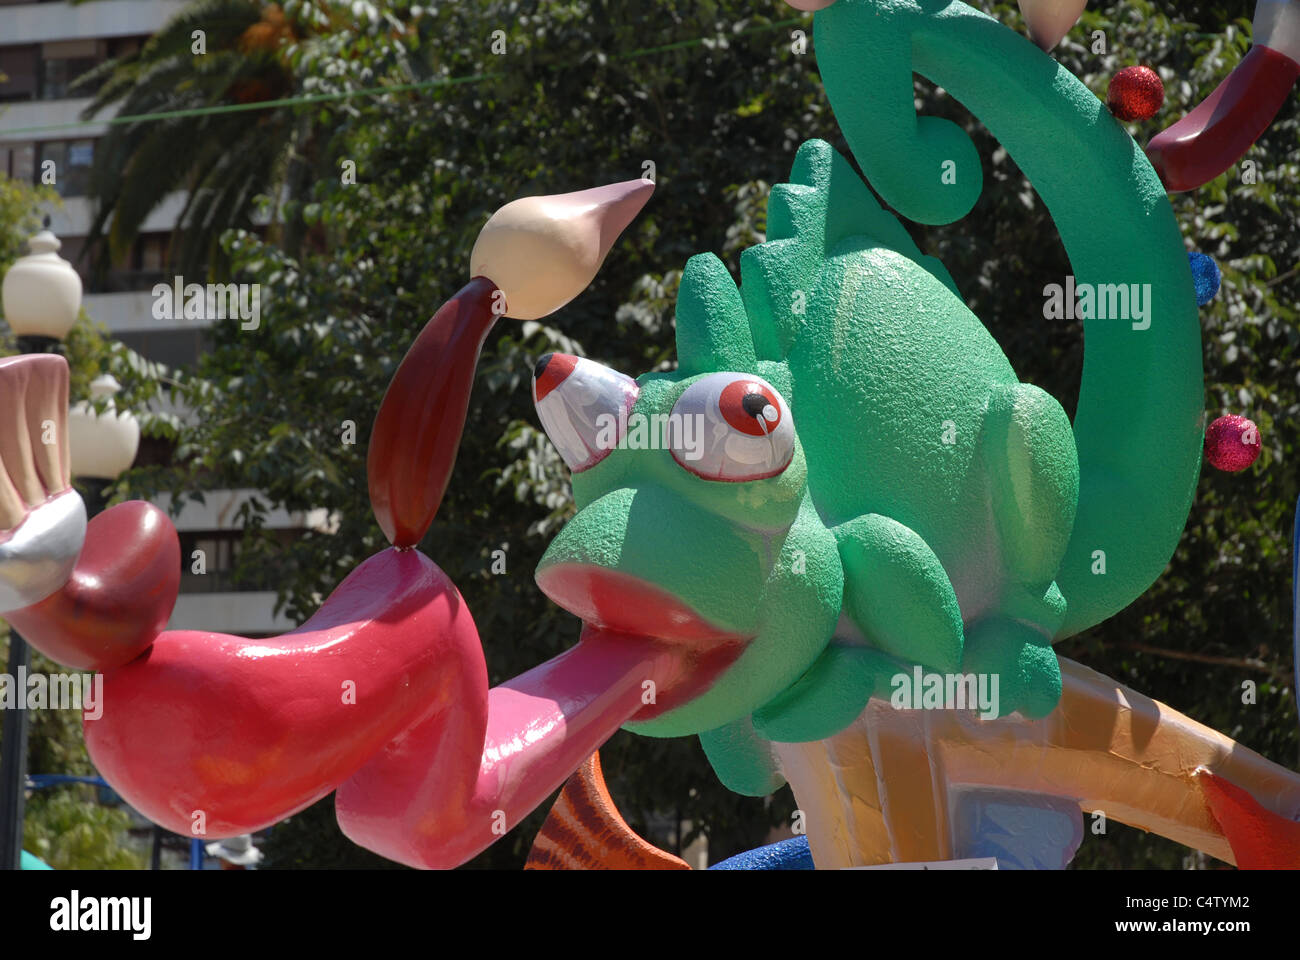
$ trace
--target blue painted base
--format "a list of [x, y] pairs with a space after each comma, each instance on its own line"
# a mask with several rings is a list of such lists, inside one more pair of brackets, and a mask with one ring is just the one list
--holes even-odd
[[717, 870], [810, 870], [815, 869], [806, 835], [797, 836], [788, 840], [747, 851], [713, 865], [708, 869]]

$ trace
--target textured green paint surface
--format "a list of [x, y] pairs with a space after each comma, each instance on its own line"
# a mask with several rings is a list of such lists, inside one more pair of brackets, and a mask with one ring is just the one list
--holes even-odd
[[945, 569], [925, 541], [914, 531], [892, 519], [868, 513], [834, 529], [846, 577], [844, 609], [857, 624], [871, 624], [872, 632], [868, 639], [881, 650], [937, 670], [956, 671], [961, 665], [963, 650], [963, 629], [961, 611]]
[[[1152, 311], [1148, 330], [1115, 320], [1085, 320], [1085, 362], [1074, 432], [1080, 468], [1080, 489], [1073, 533], [1056, 577], [1069, 608], [1057, 638], [1081, 631], [1123, 609], [1159, 576], [1173, 553], [1186, 520], [1199, 471], [1203, 431], [1203, 394], [1199, 323], [1185, 250], [1163, 187], [1141, 149], [1091, 92], [1062, 66], [1009, 28], [959, 2], [899, 0], [841, 0], [815, 16], [817, 63], [838, 122], [869, 181], [900, 214], [922, 222], [947, 224], [970, 208], [969, 184], [979, 184], [978, 160], [969, 145], [932, 147], [938, 141], [914, 115], [911, 70], [935, 82], [974, 113], [1004, 145], [1051, 211], [1079, 283], [1150, 283]], [[957, 190], [941, 182], [941, 166], [948, 158], [957, 160]], [[1093, 574], [1094, 551], [1105, 552], [1106, 574]]]
[[835, 113], [868, 179], [891, 206], [919, 222], [946, 223], [964, 216], [980, 193], [980, 160], [959, 127], [913, 113], [912, 70], [941, 85], [986, 123], [1033, 182], [1056, 221], [1080, 284], [1150, 284], [1150, 324], [1103, 318], [1085, 320], [1085, 366], [1078, 414], [1072, 427], [1056, 400], [1018, 379], [1001, 349], [963, 302], [943, 265], [921, 253], [848, 164], [822, 141], [803, 145], [788, 182], [772, 189], [766, 242], [742, 254], [740, 289], [713, 255], [694, 256], [685, 270], [677, 305], [678, 371], [643, 376], [635, 413], [665, 412], [697, 376], [720, 369], [760, 374], [790, 403], [798, 438], [791, 467], [775, 478], [745, 483], [710, 483], [681, 468], [666, 451], [618, 450], [573, 480], [578, 511], [541, 563], [593, 562], [632, 573], [670, 591], [710, 620], [755, 637], [746, 653], [699, 699], [631, 729], [658, 737], [698, 732], [719, 777], [741, 793], [766, 793], [780, 783], [763, 740], [799, 741], [827, 737], [855, 718], [870, 695], [888, 695], [890, 677], [918, 663], [931, 670], [991, 673], [999, 676], [1000, 711], [1045, 716], [1060, 699], [1061, 679], [1051, 641], [1093, 625], [1126, 606], [1158, 576], [1177, 545], [1200, 468], [1202, 405], [1199, 327], [1188, 264], [1167, 199], [1142, 151], [1082, 84], [1027, 40], [963, 4], [906, 0], [840, 0], [815, 19], [818, 61]]
[[888, 698], [892, 690], [891, 678], [905, 671], [905, 666], [897, 660], [877, 650], [862, 646], [832, 642], [810, 670], [785, 692], [754, 713], [752, 720], [753, 729], [766, 740], [780, 742], [803, 742], [819, 740], [833, 735], [854, 721], [872, 696]]
[[746, 717], [725, 726], [701, 733], [700, 738], [704, 750], [720, 780], [728, 789], [746, 796], [764, 796], [784, 785], [784, 779], [776, 769], [768, 746], [756, 733], [750, 719]]
[[[797, 447], [791, 464], [777, 477], [745, 483], [709, 482], [683, 469], [666, 450], [616, 449], [592, 469], [573, 475], [573, 489], [579, 512], [551, 543], [538, 568], [563, 563], [592, 563], [637, 576], [675, 595], [712, 623], [754, 638], [739, 659], [702, 696], [653, 720], [628, 727], [654, 737], [695, 734], [744, 717], [792, 684], [813, 664], [829, 640], [840, 611], [843, 575], [834, 536], [821, 522], [812, 506], [803, 451]], [[645, 374], [633, 414], [669, 413], [680, 394], [699, 377], [677, 374]], [[782, 372], [761, 364], [759, 372], [782, 390]], [[692, 322], [682, 314], [678, 327]]]

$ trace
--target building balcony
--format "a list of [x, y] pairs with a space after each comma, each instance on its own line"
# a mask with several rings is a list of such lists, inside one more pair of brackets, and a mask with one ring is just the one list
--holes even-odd
[[3, 43], [9, 45], [40, 43], [88, 38], [105, 38], [152, 34], [175, 15], [184, 5], [183, 0], [100, 0], [98, 2], [73, 5], [66, 3], [28, 3], [3, 5], [4, 32]]
[[[51, 230], [62, 239], [88, 236], [94, 212], [91, 200], [87, 197], [63, 197], [61, 205], [52, 205], [45, 210], [51, 217]], [[146, 218], [140, 229], [139, 233], [169, 232], [175, 228], [186, 203], [187, 193], [175, 192], [166, 197]]]
[[[100, 122], [87, 126], [63, 126], [81, 123], [81, 112], [92, 102], [90, 98], [79, 98], [17, 101], [0, 104], [0, 143], [17, 143], [41, 140], [98, 138], [106, 132], [107, 124]], [[37, 133], [20, 131], [60, 126], [64, 129], [50, 129]], [[108, 110], [97, 116], [95, 120], [103, 120], [116, 111]]]

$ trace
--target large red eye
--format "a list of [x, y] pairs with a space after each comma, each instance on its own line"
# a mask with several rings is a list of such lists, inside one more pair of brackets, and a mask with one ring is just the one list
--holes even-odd
[[755, 378], [733, 381], [724, 388], [719, 398], [719, 409], [726, 422], [739, 431], [754, 436], [768, 436], [780, 423], [780, 402], [775, 391], [764, 382]]
[[781, 473], [792, 460], [794, 448], [794, 428], [788, 406], [782, 396], [762, 378], [738, 373], [715, 373], [703, 377], [690, 385], [677, 400], [669, 421], [673, 427], [670, 447], [675, 460], [686, 469], [706, 479], [726, 481], [746, 481], [767, 478]]

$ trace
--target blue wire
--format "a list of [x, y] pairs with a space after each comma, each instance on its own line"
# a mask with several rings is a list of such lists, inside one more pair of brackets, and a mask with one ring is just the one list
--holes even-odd
[[1298, 711], [1300, 711], [1300, 499], [1298, 499], [1293, 530], [1293, 659], [1294, 679], [1293, 694], [1296, 699]]
[[110, 785], [101, 777], [51, 774], [30, 774], [27, 779], [29, 789], [43, 789], [55, 786], [73, 783], [84, 783], [106, 788]]

